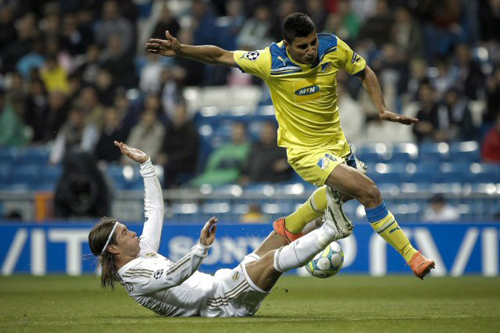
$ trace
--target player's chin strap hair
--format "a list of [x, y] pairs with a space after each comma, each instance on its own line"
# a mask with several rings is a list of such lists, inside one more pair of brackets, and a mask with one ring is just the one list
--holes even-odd
[[111, 231], [103, 248], [101, 252], [101, 255], [104, 254], [104, 253], [107, 248], [116, 228], [118, 224], [118, 221], [116, 221]]

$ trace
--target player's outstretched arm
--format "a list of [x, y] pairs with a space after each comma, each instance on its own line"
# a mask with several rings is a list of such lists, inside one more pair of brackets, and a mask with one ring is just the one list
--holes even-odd
[[401, 115], [391, 112], [387, 108], [384, 101], [380, 85], [375, 73], [373, 71], [369, 66], [366, 66], [364, 73], [360, 78], [361, 81], [364, 88], [368, 93], [374, 104], [379, 114], [380, 119], [387, 121], [395, 122], [403, 124], [408, 125], [418, 122], [417, 118]]
[[201, 62], [209, 64], [225, 65], [231, 67], [237, 67], [233, 57], [233, 52], [228, 51], [213, 45], [209, 45], [197, 46], [182, 44], [174, 37], [173, 37], [168, 30], [165, 33], [166, 39], [151, 39], [146, 43], [145, 47], [148, 52], [157, 54], [168, 57], [180, 57], [189, 58]]
[[141, 237], [141, 250], [151, 250], [157, 252], [160, 245], [163, 224], [164, 214], [164, 203], [162, 189], [156, 174], [155, 169], [151, 161], [149, 156], [140, 150], [129, 146], [121, 142], [115, 141], [114, 143], [120, 150], [122, 154], [130, 158], [136, 162], [140, 163], [140, 173], [143, 178], [144, 184], [144, 201], [145, 221]]

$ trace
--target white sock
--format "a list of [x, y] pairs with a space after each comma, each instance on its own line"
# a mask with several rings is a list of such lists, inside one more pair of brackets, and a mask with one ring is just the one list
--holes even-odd
[[337, 234], [332, 228], [325, 223], [322, 227], [309, 233], [286, 246], [279, 249], [275, 252], [274, 261], [274, 268], [280, 272], [285, 272], [289, 270], [303, 266], [313, 259], [315, 255], [324, 249], [333, 241], [334, 241]]

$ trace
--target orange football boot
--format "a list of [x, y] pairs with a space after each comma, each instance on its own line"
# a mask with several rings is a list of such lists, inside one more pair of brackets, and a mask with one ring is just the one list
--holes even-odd
[[435, 268], [435, 262], [432, 260], [427, 258], [419, 251], [414, 255], [408, 263], [414, 273], [415, 276], [423, 280], [423, 279], [430, 271], [430, 270]]
[[303, 233], [295, 233], [289, 232], [286, 228], [285, 223], [285, 219], [286, 218], [282, 217], [273, 222], [273, 227], [276, 232], [280, 235], [286, 238], [289, 243], [290, 243], [303, 236]]

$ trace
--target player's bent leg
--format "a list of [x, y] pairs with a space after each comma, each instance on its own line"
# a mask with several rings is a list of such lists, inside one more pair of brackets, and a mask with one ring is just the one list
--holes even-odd
[[268, 236], [259, 246], [254, 252], [257, 255], [262, 258], [264, 256], [269, 252], [277, 249], [290, 243], [288, 239], [279, 234], [276, 231], [272, 231]]
[[257, 260], [253, 262], [246, 264], [246, 270], [249, 277], [255, 285], [268, 292], [276, 282], [283, 272], [300, 267], [308, 263], [315, 255], [321, 251], [333, 241], [339, 239], [339, 234], [329, 226], [325, 224], [320, 228], [313, 231], [288, 245], [269, 252]]
[[[399, 226], [394, 216], [386, 207], [381, 194], [373, 181], [363, 174], [358, 171], [343, 165], [339, 165], [331, 174], [327, 183], [342, 192], [352, 196], [362, 203], [365, 207], [367, 218], [372, 228], [387, 242], [401, 254], [417, 276], [423, 278], [435, 265], [433, 261], [426, 258], [421, 255], [416, 257], [417, 251], [412, 245], [407, 237]], [[412, 264], [412, 262], [422, 262], [422, 265], [418, 264]], [[418, 260], [412, 260], [415, 256]]]

